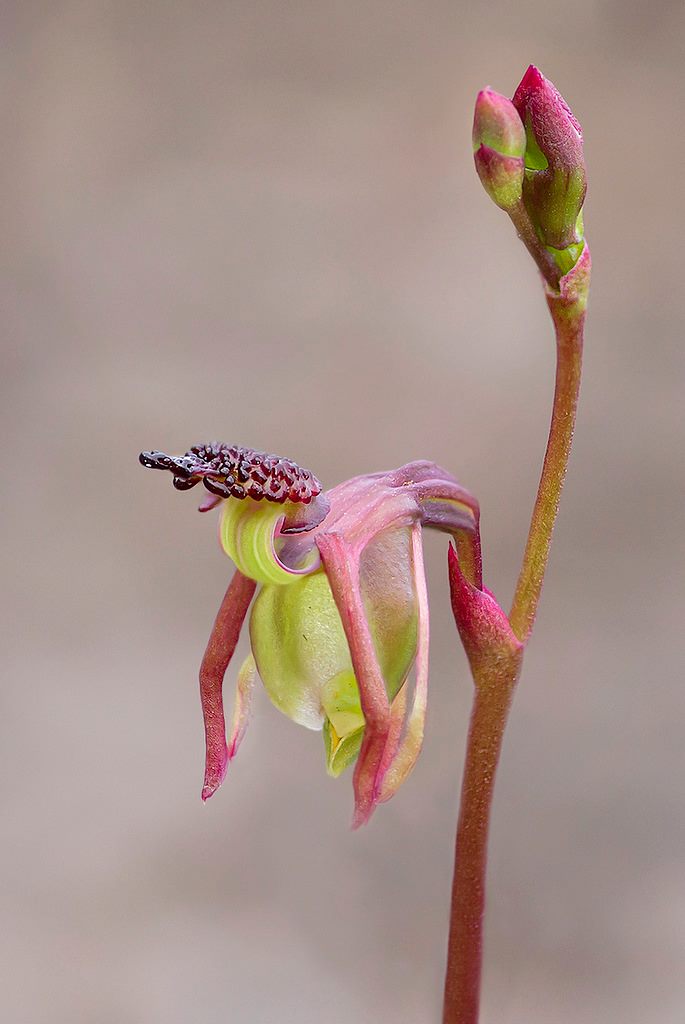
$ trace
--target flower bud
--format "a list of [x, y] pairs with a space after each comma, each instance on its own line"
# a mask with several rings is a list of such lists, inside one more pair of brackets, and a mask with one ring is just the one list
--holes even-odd
[[489, 89], [480, 91], [476, 101], [472, 136], [476, 169], [487, 193], [498, 206], [506, 211], [521, 200], [524, 178], [524, 155], [526, 147], [526, 136], [524, 126], [513, 103], [505, 97]]
[[586, 191], [586, 175], [581, 128], [555, 86], [532, 64], [526, 72], [513, 97], [513, 103], [525, 127], [526, 137], [525, 164], [526, 170], [523, 188], [523, 198], [528, 213], [543, 243], [551, 248], [562, 250], [582, 242], [582, 223], [579, 219]]
[[524, 157], [526, 146], [525, 129], [517, 110], [512, 101], [487, 87], [478, 94], [475, 106], [472, 138], [474, 151], [484, 146], [504, 156], [515, 157]]

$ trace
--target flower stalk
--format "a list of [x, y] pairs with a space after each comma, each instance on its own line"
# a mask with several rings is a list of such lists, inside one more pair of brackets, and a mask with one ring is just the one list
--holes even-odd
[[511, 672], [503, 676], [498, 687], [476, 685], [467, 741], [455, 850], [455, 861], [450, 908], [450, 921], [444, 999], [444, 1024], [469, 1024], [478, 1020], [483, 947], [483, 925], [485, 905], [485, 884], [489, 828], [495, 778], [507, 719], [518, 675], [512, 668]]
[[543, 582], [574, 434], [581, 377], [585, 318], [590, 269], [590, 254], [587, 246], [580, 261], [567, 277], [562, 279], [562, 289], [559, 293], [547, 288], [547, 300], [555, 331], [557, 351], [555, 389], [549, 436], [522, 564], [509, 617], [515, 634], [524, 642], [529, 638], [534, 622]]
[[[582, 205], [586, 182], [580, 128], [558, 92], [533, 66], [526, 73], [511, 102], [488, 89], [478, 96], [474, 121], [475, 165], [487, 193], [508, 215], [541, 274], [556, 339], [557, 360], [554, 399], [547, 446], [522, 563], [509, 616], [504, 613], [490, 593], [469, 584], [453, 548], [449, 553], [450, 585], [454, 618], [466, 651], [474, 682], [474, 698], [467, 740], [456, 840], [442, 1024], [478, 1024], [479, 1011], [488, 838], [495, 779], [510, 707], [521, 672], [524, 650], [534, 625], [573, 438], [581, 376], [583, 338], [591, 263], [589, 249], [583, 235]], [[517, 161], [519, 136], [512, 122], [512, 105], [517, 111], [527, 144], [520, 158], [525, 170], [522, 178]]]

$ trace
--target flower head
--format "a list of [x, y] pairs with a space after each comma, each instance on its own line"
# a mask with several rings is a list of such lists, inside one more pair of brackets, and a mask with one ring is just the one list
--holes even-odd
[[[258, 676], [275, 706], [298, 724], [323, 731], [328, 771], [335, 776], [354, 763], [355, 824], [367, 821], [377, 804], [391, 797], [412, 769], [422, 745], [428, 681], [428, 609], [421, 536], [422, 527], [431, 526], [457, 536], [468, 551], [473, 572], [479, 577], [478, 504], [451, 475], [431, 462], [413, 462], [392, 472], [355, 477], [325, 493], [315, 476], [289, 460], [229, 445], [198, 445], [179, 458], [152, 451], [140, 454], [144, 466], [171, 471], [176, 488], [187, 489], [202, 481], [209, 494], [200, 509], [221, 505], [219, 531], [221, 546], [237, 567], [213, 627], [199, 674], [206, 736], [205, 800], [219, 787], [245, 732], [252, 689]], [[238, 673], [234, 714], [227, 741], [221, 686], [250, 604], [259, 586], [249, 622], [251, 651]], [[412, 668], [416, 674], [410, 709], [408, 698]]]

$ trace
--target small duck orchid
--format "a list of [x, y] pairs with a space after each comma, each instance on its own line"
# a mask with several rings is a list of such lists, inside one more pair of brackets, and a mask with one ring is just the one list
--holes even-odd
[[[214, 624], [200, 670], [200, 689], [206, 736], [206, 765], [202, 797], [206, 801], [220, 785], [245, 733], [253, 687], [259, 677], [274, 705], [299, 725], [323, 731], [328, 772], [336, 777], [354, 762], [355, 827], [367, 821], [378, 804], [392, 797], [412, 769], [422, 746], [427, 701], [429, 620], [421, 528], [432, 527], [451, 534], [457, 544], [462, 570], [480, 587], [479, 503], [446, 471], [428, 460], [413, 462], [393, 471], [357, 476], [326, 492], [314, 475], [290, 460], [233, 445], [196, 445], [180, 458], [153, 451], [140, 454], [141, 464], [172, 472], [176, 489], [187, 490], [201, 481], [208, 492], [199, 509], [220, 508], [219, 535], [221, 546], [236, 567]], [[233, 716], [227, 739], [222, 696], [223, 679], [257, 588], [249, 623], [251, 651], [238, 672]], [[407, 701], [412, 667], [415, 671], [413, 700]]]

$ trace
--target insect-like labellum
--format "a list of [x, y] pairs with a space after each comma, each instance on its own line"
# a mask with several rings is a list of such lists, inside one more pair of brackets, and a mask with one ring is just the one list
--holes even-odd
[[322, 485], [312, 473], [288, 459], [242, 447], [215, 442], [192, 446], [182, 457], [171, 456], [159, 451], [143, 451], [138, 458], [144, 467], [171, 471], [173, 475], [173, 484], [179, 490], [189, 490], [201, 480], [208, 491], [220, 498], [264, 500], [281, 504], [287, 502], [308, 504], [321, 493]]

